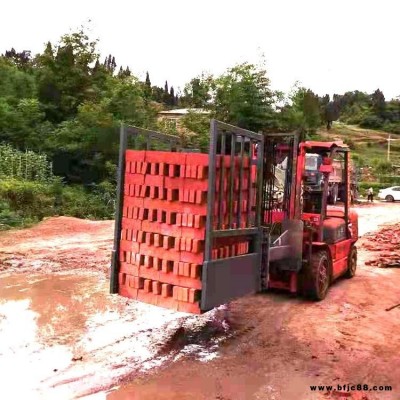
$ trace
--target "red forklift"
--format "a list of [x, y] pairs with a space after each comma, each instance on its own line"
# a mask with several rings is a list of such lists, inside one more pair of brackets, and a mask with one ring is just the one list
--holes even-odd
[[[261, 134], [213, 120], [211, 126], [207, 176], [208, 182], [206, 219], [199, 308], [204, 312], [240, 296], [272, 289], [278, 289], [304, 295], [317, 301], [324, 299], [332, 282], [342, 276], [351, 278], [355, 275], [357, 262], [358, 216], [350, 207], [350, 148], [341, 142], [321, 142], [311, 141], [299, 142], [299, 134], [293, 133]], [[124, 186], [125, 151], [130, 143], [136, 148], [139, 141], [145, 150], [159, 149], [158, 145], [164, 142], [167, 151], [190, 151], [181, 147], [177, 137], [132, 127], [122, 127], [119, 164], [118, 193], [114, 244], [111, 273], [111, 293], [118, 293], [119, 262]], [[333, 160], [341, 160], [344, 167], [344, 189], [341, 202], [334, 206], [328, 205], [329, 187], [329, 177], [333, 172]], [[318, 169], [323, 178], [319, 190], [309, 187], [305, 165], [307, 154], [318, 154], [323, 159]], [[249, 246], [246, 254], [215, 257], [214, 249], [221, 243], [235, 243], [245, 241]]]

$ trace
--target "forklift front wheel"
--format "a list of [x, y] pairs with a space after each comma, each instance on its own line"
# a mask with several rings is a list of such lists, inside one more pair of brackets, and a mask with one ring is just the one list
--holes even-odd
[[348, 267], [346, 272], [345, 275], [346, 278], [352, 278], [355, 276], [357, 265], [357, 248], [354, 246], [352, 246], [350, 250], [350, 253], [348, 259]]
[[310, 272], [308, 280], [309, 280], [308, 285], [309, 289], [308, 292], [308, 296], [315, 300], [319, 301], [324, 299], [328, 291], [331, 279], [330, 259], [328, 254], [326, 250], [322, 250], [312, 254], [311, 263], [309, 271]]

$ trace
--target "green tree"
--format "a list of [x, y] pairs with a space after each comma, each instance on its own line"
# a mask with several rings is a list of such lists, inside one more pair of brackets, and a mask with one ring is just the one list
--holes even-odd
[[269, 127], [274, 120], [273, 116], [274, 112], [272, 107], [274, 94], [270, 88], [270, 81], [266, 75], [266, 71], [248, 63], [244, 63], [231, 68], [224, 74], [216, 79], [214, 87], [215, 92], [214, 109], [216, 118], [223, 121], [237, 126], [255, 131]]
[[211, 99], [211, 95], [213, 83], [213, 76], [203, 74], [199, 77], [193, 78], [184, 88], [182, 101], [185, 106], [192, 108], [200, 108], [204, 109], [208, 108]]

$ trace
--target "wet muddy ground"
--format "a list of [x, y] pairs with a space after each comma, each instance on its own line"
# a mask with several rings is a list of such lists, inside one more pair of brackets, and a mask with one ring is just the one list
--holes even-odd
[[[359, 241], [359, 270], [353, 280], [341, 280], [332, 287], [328, 297], [322, 303], [312, 303], [280, 293], [272, 293], [247, 297], [199, 317], [162, 309], [108, 294], [108, 270], [114, 226], [111, 221], [93, 222], [61, 217], [47, 220], [32, 229], [0, 234], [0, 355], [1, 397], [9, 399], [70, 399], [82, 397], [113, 400], [182, 399], [249, 399], [304, 400], [326, 398], [340, 398], [339, 394], [312, 393], [308, 385], [330, 385], [359, 383], [371, 385], [393, 385], [393, 392], [344, 393], [341, 398], [400, 399], [400, 350], [400, 308], [384, 311], [388, 307], [400, 302], [400, 269], [382, 269], [364, 264], [373, 254], [365, 248], [371, 243], [367, 236]], [[377, 204], [359, 207], [360, 221], [360, 234], [377, 231], [382, 223], [400, 223], [400, 204]]]

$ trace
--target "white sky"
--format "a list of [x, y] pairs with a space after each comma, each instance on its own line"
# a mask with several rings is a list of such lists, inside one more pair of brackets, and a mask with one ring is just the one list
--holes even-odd
[[149, 71], [152, 83], [163, 87], [165, 79], [177, 89], [204, 70], [217, 75], [238, 62], [247, 61], [257, 63], [263, 53], [273, 88], [288, 91], [297, 80], [321, 95], [327, 93], [342, 93], [348, 90], [361, 90], [369, 93], [380, 87], [387, 99], [400, 95], [400, 71], [399, 30], [400, 2], [396, 0], [274, 0], [248, 0], [244, 1], [228, 0], [129, 0], [62, 0], [5, 0], [1, 7], [0, 42], [0, 53], [13, 47], [17, 50], [30, 50], [34, 53], [41, 51], [46, 41], [56, 42], [61, 35], [83, 24], [89, 19], [93, 38], [100, 38], [99, 49], [103, 58], [110, 53], [115, 56], [118, 65], [129, 66], [133, 73], [143, 79], [145, 72]]

